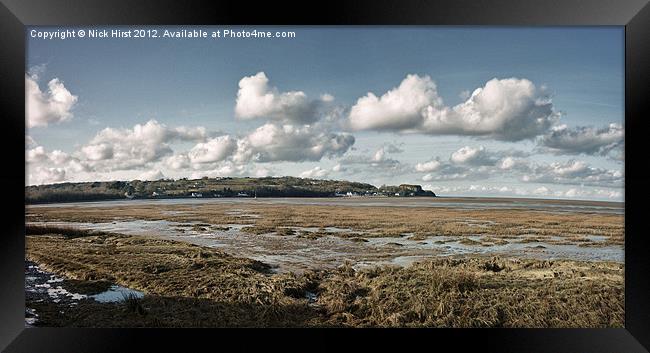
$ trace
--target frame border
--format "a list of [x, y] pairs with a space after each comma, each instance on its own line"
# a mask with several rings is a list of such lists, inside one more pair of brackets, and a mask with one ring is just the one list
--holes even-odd
[[[186, 2], [143, 0], [137, 2], [89, 0], [1, 0], [0, 13], [0, 100], [6, 127], [3, 142], [10, 152], [4, 156], [9, 165], [0, 172], [0, 182], [5, 186], [5, 236], [0, 237], [0, 265], [7, 284], [0, 293], [0, 349], [10, 352], [113, 351], [118, 346], [121, 350], [150, 349], [157, 345], [168, 350], [176, 345], [183, 350], [198, 348], [210, 338], [237, 343], [240, 349], [260, 348], [292, 339], [297, 334], [318, 343], [318, 348], [342, 348], [342, 341], [333, 337], [354, 341], [366, 349], [369, 342], [386, 347], [392, 343], [401, 349], [416, 348], [425, 342], [453, 344], [455, 349], [478, 348], [485, 351], [526, 352], [644, 352], [650, 350], [650, 284], [647, 275], [650, 271], [650, 261], [643, 250], [649, 243], [641, 232], [645, 213], [643, 209], [648, 195], [644, 163], [633, 163], [628, 159], [643, 158], [643, 139], [649, 124], [642, 114], [648, 112], [650, 89], [650, 8], [647, 0], [612, 1], [608, 0], [471, 0], [347, 1], [337, 0], [320, 3], [288, 1], [282, 3], [268, 2], [256, 4], [226, 0], [215, 3], [202, 0]], [[101, 329], [46, 328], [24, 329], [24, 273], [20, 270], [24, 263], [24, 208], [17, 207], [24, 199], [24, 155], [18, 149], [24, 142], [24, 73], [26, 36], [24, 30], [27, 25], [101, 25], [163, 25], [217, 24], [222, 25], [459, 25], [542, 26], [608, 25], [625, 26], [625, 155], [625, 223], [626, 230], [625, 257], [625, 329], [418, 329], [411, 330], [341, 329], [320, 330], [308, 329], [282, 330], [273, 329], [244, 331], [232, 329], [216, 330]], [[234, 340], [241, 332], [243, 340]], [[252, 332], [256, 339], [246, 339]]]

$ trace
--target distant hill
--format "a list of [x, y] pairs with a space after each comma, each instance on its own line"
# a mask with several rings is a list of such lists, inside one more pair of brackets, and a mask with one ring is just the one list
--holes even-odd
[[175, 180], [167, 179], [155, 181], [143, 181], [137, 180], [127, 181], [89, 182], [26, 186], [25, 200], [27, 204], [62, 202], [89, 201], [132, 198], [137, 199], [178, 198], [254, 197], [323, 197], [346, 196], [399, 196], [403, 197], [414, 196], [436, 196], [432, 191], [424, 190], [418, 185], [403, 184], [398, 186], [382, 186], [378, 188], [370, 184], [346, 181], [324, 180], [290, 177], [265, 177], [261, 178], [237, 177], [206, 178], [192, 180], [184, 179]]

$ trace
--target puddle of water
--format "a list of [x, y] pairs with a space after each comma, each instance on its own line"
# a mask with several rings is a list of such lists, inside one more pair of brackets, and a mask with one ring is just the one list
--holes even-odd
[[42, 270], [38, 266], [30, 265], [26, 268], [25, 285], [25, 290], [33, 295], [42, 297], [47, 296], [51, 300], [56, 303], [63, 301], [67, 302], [80, 300], [86, 298], [86, 295], [76, 293], [72, 293], [63, 288], [60, 284], [64, 281], [64, 279]]
[[47, 294], [52, 298], [53, 302], [57, 303], [61, 301], [62, 297], [69, 297], [66, 299], [75, 300], [79, 300], [87, 298], [87, 295], [77, 293], [73, 293], [68, 291], [60, 286], [55, 287], [57, 288], [47, 288]]
[[310, 303], [314, 303], [316, 302], [318, 298], [317, 294], [313, 293], [314, 292], [305, 291], [305, 297], [308, 301]]
[[34, 309], [30, 308], [25, 308], [25, 327], [34, 327], [34, 325], [38, 322], [38, 318], [39, 316]]
[[106, 291], [95, 295], [89, 296], [96, 301], [102, 303], [108, 303], [119, 302], [124, 300], [129, 297], [140, 298], [144, 297], [144, 293], [131, 289], [117, 285], [113, 285]]
[[402, 267], [406, 267], [416, 262], [425, 260], [428, 258], [425, 256], [419, 256], [416, 255], [412, 256], [400, 256], [396, 257], [389, 262], [387, 262], [387, 263], [395, 265]]
[[586, 235], [584, 237], [593, 242], [603, 242], [607, 241], [609, 237], [608, 236], [600, 235]]
[[[456, 237], [451, 236], [435, 236], [422, 241], [416, 241], [406, 238], [368, 238], [368, 243], [377, 246], [388, 246], [392, 243], [400, 244], [405, 249], [424, 249], [438, 250], [436, 256], [444, 256], [470, 254], [498, 254], [549, 259], [568, 259], [594, 261], [592, 260], [623, 262], [624, 252], [621, 246], [614, 245], [597, 248], [582, 247], [576, 244], [566, 245], [553, 244], [542, 241], [532, 243], [508, 242], [504, 244], [494, 243], [489, 246], [481, 246], [483, 236]], [[399, 263], [408, 262], [407, 258], [420, 256], [407, 256], [405, 257], [396, 257], [394, 262]], [[478, 242], [480, 244], [462, 243], [462, 238]]]
[[[112, 285], [107, 291], [94, 295], [88, 295], [71, 292], [61, 286], [64, 285], [65, 279], [48, 272], [44, 271], [37, 266], [31, 264], [26, 267], [25, 286], [26, 296], [29, 300], [38, 301], [50, 301], [54, 303], [71, 306], [78, 304], [78, 301], [90, 298], [102, 303], [117, 302], [124, 300], [126, 296], [133, 296], [137, 298], [141, 298], [145, 295], [141, 292], [117, 285]], [[32, 309], [26, 308], [26, 322], [35, 320], [38, 316]], [[30, 326], [34, 323], [28, 323]]]

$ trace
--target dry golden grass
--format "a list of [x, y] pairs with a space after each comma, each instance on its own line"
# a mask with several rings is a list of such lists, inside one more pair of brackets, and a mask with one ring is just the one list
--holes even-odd
[[355, 272], [342, 268], [323, 283], [325, 290], [320, 294], [331, 314], [328, 323], [357, 327], [371, 326], [444, 327], [619, 327], [623, 325], [623, 287], [621, 269], [600, 264], [593, 268], [585, 264], [562, 262], [545, 265], [541, 261], [505, 262], [499, 266], [481, 259], [427, 261], [407, 268], [384, 268], [362, 272]]

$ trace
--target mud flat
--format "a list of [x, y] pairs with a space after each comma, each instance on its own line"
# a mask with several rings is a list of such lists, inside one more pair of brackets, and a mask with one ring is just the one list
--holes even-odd
[[[527, 259], [624, 262], [624, 222], [616, 203], [579, 202], [532, 200], [489, 200], [482, 204], [475, 199], [453, 200], [394, 198], [343, 198], [336, 199], [236, 199], [199, 202], [192, 200], [166, 200], [134, 202], [98, 202], [80, 205], [55, 205], [28, 208], [27, 219], [29, 225], [69, 227], [134, 235], [146, 235], [220, 249], [234, 256], [258, 260], [268, 264], [277, 272], [299, 272], [316, 269], [335, 268], [348, 260], [356, 268], [390, 264], [408, 265], [414, 261], [460, 255], [514, 257]], [[499, 204], [515, 208], [483, 208]], [[388, 202], [395, 202], [393, 207], [384, 206]]]

